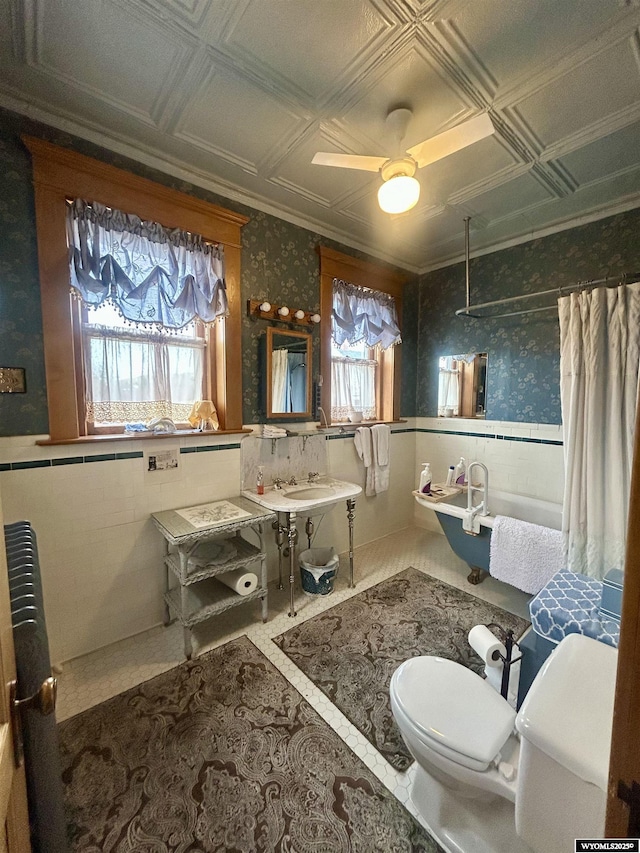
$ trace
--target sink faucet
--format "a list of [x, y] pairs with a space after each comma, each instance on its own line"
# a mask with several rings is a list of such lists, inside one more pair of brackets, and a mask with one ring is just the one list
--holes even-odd
[[317, 483], [319, 479], [319, 473], [317, 472], [308, 472], [308, 483], [311, 484]]
[[273, 486], [274, 490], [280, 490], [285, 482], [285, 481], [277, 477], [276, 477], [273, 482]]
[[297, 482], [295, 476], [291, 476], [290, 480], [288, 481], [288, 485], [292, 485], [293, 486], [297, 485]]
[[324, 418], [324, 428], [329, 428], [329, 427], [326, 415], [323, 408], [320, 405], [318, 408], [318, 412], [321, 416], [320, 421], [321, 428], [322, 426], [322, 422]]

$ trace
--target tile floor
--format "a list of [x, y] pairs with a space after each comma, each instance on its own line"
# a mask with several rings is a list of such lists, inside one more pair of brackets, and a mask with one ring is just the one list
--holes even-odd
[[[294, 625], [411, 566], [528, 619], [528, 595], [488, 577], [481, 585], [472, 588], [466, 580], [468, 568], [451, 550], [444, 536], [413, 526], [355, 549], [355, 590], [348, 589], [348, 559], [346, 553], [341, 555], [341, 573], [330, 596], [308, 596], [298, 590], [296, 601], [297, 617], [288, 617], [288, 589], [281, 591], [274, 587], [269, 590], [269, 621], [264, 625], [260, 618], [260, 605], [258, 601], [228, 611], [216, 619], [198, 626], [194, 633], [198, 654], [244, 634], [250, 638], [398, 799], [417, 817], [409, 797], [414, 768], [402, 773], [394, 770], [365, 738], [324, 695], [281, 651], [270, 639]], [[182, 628], [175, 622], [167, 628], [161, 626], [67, 663], [58, 677], [57, 720], [63, 720], [174, 667], [184, 660]]]

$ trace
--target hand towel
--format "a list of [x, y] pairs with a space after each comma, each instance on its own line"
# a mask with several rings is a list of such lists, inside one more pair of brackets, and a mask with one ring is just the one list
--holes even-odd
[[372, 443], [374, 447], [374, 455], [377, 466], [387, 466], [389, 463], [389, 445], [390, 429], [388, 425], [382, 424], [377, 424], [371, 427], [372, 439]]
[[390, 430], [388, 426], [383, 424], [378, 424], [371, 427], [372, 441], [372, 452], [374, 476], [374, 493], [379, 494], [387, 490], [389, 486], [389, 442]]
[[497, 579], [508, 583], [528, 593], [537, 593], [544, 587], [554, 574], [566, 568], [566, 564], [562, 532], [554, 529], [533, 524], [509, 517], [496, 516], [491, 536], [489, 570], [491, 575]]
[[375, 472], [373, 463], [371, 429], [367, 427], [362, 427], [355, 430], [354, 437], [354, 443], [356, 451], [359, 457], [363, 462], [366, 474], [365, 490], [365, 494], [369, 496], [376, 494], [375, 479]]

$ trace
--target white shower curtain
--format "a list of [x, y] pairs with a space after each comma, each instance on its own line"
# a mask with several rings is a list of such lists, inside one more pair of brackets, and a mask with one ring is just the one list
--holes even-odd
[[634, 422], [637, 399], [640, 352], [640, 283], [612, 288], [599, 288], [559, 298], [561, 397], [564, 439], [565, 483], [563, 526], [567, 548], [567, 567], [572, 571], [601, 579], [610, 568], [623, 569], [632, 460]]
[[275, 349], [272, 354], [272, 412], [277, 413], [286, 413], [289, 409], [288, 405], [289, 393], [288, 395], [289, 383], [288, 352], [286, 349]]

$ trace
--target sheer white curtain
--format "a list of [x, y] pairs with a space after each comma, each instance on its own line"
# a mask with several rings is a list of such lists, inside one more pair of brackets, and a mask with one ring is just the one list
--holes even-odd
[[204, 340], [165, 334], [149, 334], [132, 328], [125, 330], [95, 326], [85, 326], [86, 363], [89, 367], [86, 378], [87, 386], [87, 421], [98, 424], [114, 424], [132, 422], [145, 422], [158, 417], [167, 417], [177, 422], [186, 422], [194, 401], [202, 395]]
[[565, 482], [563, 525], [567, 546], [567, 567], [573, 571], [601, 579], [610, 568], [623, 569], [632, 461], [634, 422], [637, 402], [640, 353], [640, 283], [612, 288], [600, 288], [559, 298], [559, 311], [561, 347], [561, 398], [564, 436]]
[[355, 411], [363, 413], [364, 420], [371, 420], [376, 418], [375, 382], [376, 362], [372, 361], [333, 358], [331, 364], [331, 383], [332, 399], [331, 414], [332, 420], [347, 420], [351, 412]]
[[459, 373], [456, 360], [452, 357], [441, 357], [439, 364], [439, 382], [438, 405], [438, 414], [442, 417], [445, 413], [445, 409], [452, 408], [454, 416], [459, 414]]
[[285, 349], [275, 349], [272, 354], [272, 412], [288, 412], [289, 390], [289, 382], [288, 351]]

